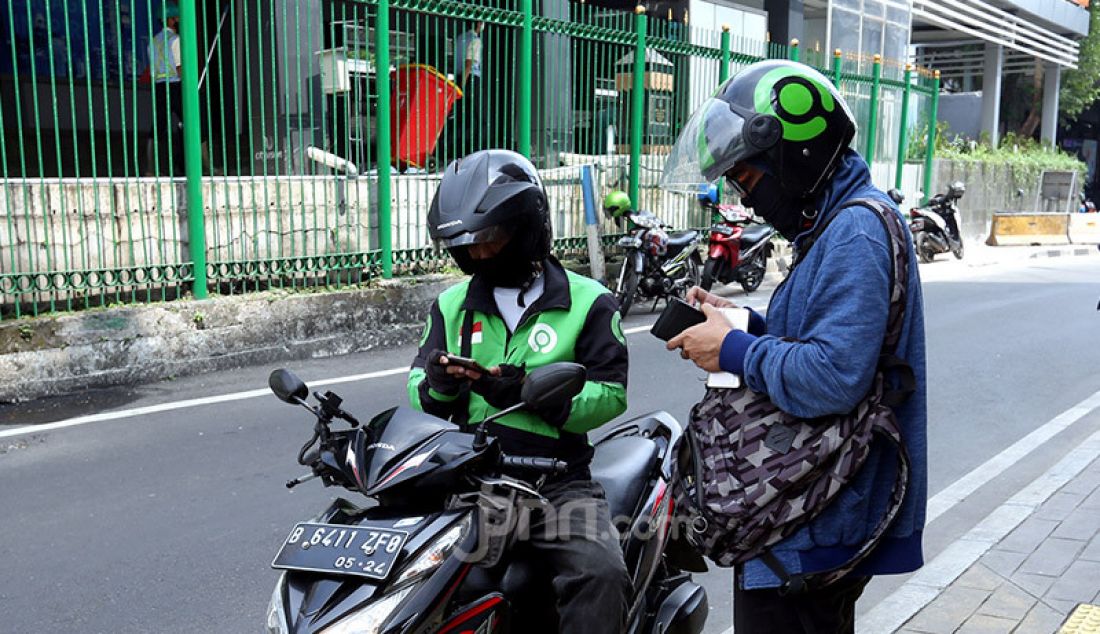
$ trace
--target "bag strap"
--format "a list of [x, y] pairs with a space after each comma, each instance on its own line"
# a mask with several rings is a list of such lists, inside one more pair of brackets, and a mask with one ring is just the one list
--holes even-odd
[[834, 568], [810, 573], [789, 573], [770, 548], [759, 555], [759, 559], [771, 570], [781, 582], [779, 590], [781, 595], [801, 593], [809, 589], [819, 589], [839, 580], [854, 570], [874, 549], [881, 541], [900, 511], [907, 491], [910, 478], [910, 459], [896, 427], [883, 425], [876, 425], [874, 432], [885, 437], [895, 447], [898, 463], [897, 476], [891, 491], [890, 501], [886, 511], [857, 552], [846, 562]]
[[[461, 425], [466, 425], [469, 421], [470, 386], [466, 382], [460, 390], [459, 396], [454, 402], [454, 413], [451, 421]], [[472, 350], [472, 331], [474, 315], [474, 311], [465, 308], [463, 322], [460, 332], [460, 355], [467, 358], [471, 358]]]

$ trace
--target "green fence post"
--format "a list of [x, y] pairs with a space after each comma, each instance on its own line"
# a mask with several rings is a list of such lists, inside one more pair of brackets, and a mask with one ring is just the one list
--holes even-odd
[[[721, 52], [720, 56], [719, 79], [720, 85], [725, 83], [729, 79], [730, 73], [731, 51], [731, 26], [723, 23], [720, 43]], [[719, 200], [721, 200], [724, 190], [724, 179], [719, 178], [717, 185]]]
[[523, 19], [520, 44], [520, 63], [518, 71], [518, 99], [519, 115], [518, 124], [519, 128], [518, 135], [519, 152], [530, 159], [531, 153], [531, 117], [533, 46], [533, 0], [522, 0]]
[[791, 39], [790, 44], [788, 52], [788, 56], [791, 61], [800, 62], [799, 39]]
[[630, 195], [631, 201], [636, 210], [640, 205], [640, 164], [643, 139], [644, 103], [646, 60], [646, 42], [647, 23], [646, 10], [644, 6], [638, 5], [635, 10], [635, 17], [636, 43], [635, 47], [631, 126], [631, 138]]
[[393, 268], [391, 206], [391, 117], [390, 109], [391, 103], [390, 71], [390, 41], [389, 24], [390, 0], [379, 0], [376, 24], [376, 36], [375, 49], [376, 53], [377, 103], [377, 129], [376, 152], [378, 183], [378, 215], [383, 277], [387, 279], [393, 276]]
[[912, 71], [912, 63], [906, 63], [904, 73], [904, 84], [901, 108], [897, 163], [895, 181], [895, 188], [901, 190], [903, 183], [903, 173], [907, 149], [908, 132], [907, 128], [908, 124], [908, 113], [910, 104]]
[[182, 85], [184, 129], [184, 159], [187, 187], [188, 227], [189, 252], [193, 270], [192, 294], [197, 299], [204, 299], [208, 297], [206, 259], [205, 222], [202, 192], [201, 125], [198, 94], [198, 56], [195, 0], [184, 0], [180, 5]]
[[722, 30], [720, 43], [721, 51], [719, 74], [719, 84], [723, 83], [729, 79], [729, 74], [731, 58], [731, 40], [730, 25], [724, 23], [721, 27]]
[[842, 68], [842, 50], [838, 48], [834, 50], [833, 67], [833, 82], [836, 87], [839, 88], [841, 80]]
[[878, 111], [880, 99], [881, 87], [881, 81], [882, 59], [880, 54], [875, 54], [873, 58], [872, 84], [870, 98], [867, 143], [864, 158], [869, 165], [873, 162], [877, 137]]
[[933, 164], [937, 131], [937, 116], [940, 86], [940, 71], [936, 70], [934, 74], [932, 98], [930, 113], [923, 183], [924, 193], [922, 205], [927, 205], [931, 197]]

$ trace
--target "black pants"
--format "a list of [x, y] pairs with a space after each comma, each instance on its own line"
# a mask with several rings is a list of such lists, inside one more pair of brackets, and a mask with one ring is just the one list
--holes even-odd
[[181, 85], [178, 81], [171, 83], [154, 83], [152, 87], [152, 98], [149, 111], [153, 121], [150, 126], [146, 145], [147, 149], [142, 165], [144, 173], [155, 175], [180, 175], [184, 173], [184, 155], [182, 126], [183, 118], [182, 95]]
[[734, 597], [734, 633], [739, 634], [854, 634], [855, 616], [855, 604], [870, 579], [866, 577], [853, 577], [843, 579], [822, 589], [795, 594], [781, 595], [777, 589], [745, 590], [740, 589], [740, 584], [735, 584]]
[[552, 574], [559, 618], [558, 632], [594, 634], [619, 634], [623, 629], [631, 580], [626, 568], [616, 532], [611, 523], [608, 505], [601, 485], [587, 479], [547, 485], [540, 491], [555, 510], [531, 513], [528, 546], [533, 550], [539, 561], [547, 566]]

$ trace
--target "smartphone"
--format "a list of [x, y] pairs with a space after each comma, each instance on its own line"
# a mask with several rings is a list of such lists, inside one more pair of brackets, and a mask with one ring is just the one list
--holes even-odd
[[444, 355], [448, 359], [448, 363], [451, 364], [484, 374], [489, 374], [489, 370], [473, 359], [451, 354]]
[[705, 321], [706, 317], [700, 310], [677, 298], [671, 298], [666, 307], [656, 321], [650, 331], [653, 335], [664, 341], [669, 341], [686, 329]]

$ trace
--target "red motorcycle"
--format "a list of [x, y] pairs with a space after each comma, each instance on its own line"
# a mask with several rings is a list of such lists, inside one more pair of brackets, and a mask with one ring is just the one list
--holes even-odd
[[718, 203], [717, 188], [712, 185], [697, 195], [702, 206], [721, 218], [709, 230], [710, 234], [707, 259], [701, 276], [700, 287], [709, 291], [715, 281], [725, 284], [737, 281], [746, 293], [754, 291], [761, 285], [767, 269], [767, 260], [771, 251], [771, 238], [777, 232], [769, 224], [753, 223], [752, 216], [742, 205], [723, 205]]

